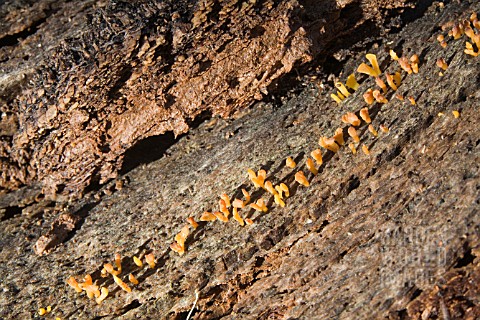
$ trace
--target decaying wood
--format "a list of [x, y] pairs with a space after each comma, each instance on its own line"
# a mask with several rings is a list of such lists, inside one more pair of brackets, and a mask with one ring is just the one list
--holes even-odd
[[[359, 32], [377, 28], [368, 19], [380, 19], [374, 2], [340, 2], [318, 13], [310, 2], [274, 2], [268, 11], [268, 2], [237, 4], [231, 10], [247, 10], [249, 18], [222, 25], [220, 3], [205, 1], [194, 6], [139, 3], [137, 11], [120, 2], [34, 5], [27, 10], [42, 18], [20, 21], [10, 14], [11, 28], [0, 27], [2, 38], [11, 45], [2, 48], [2, 58], [17, 59], [20, 77], [7, 72], [2, 89], [2, 166], [4, 190], [19, 189], [0, 196], [0, 270], [1, 280], [0, 318], [19, 319], [35, 318], [39, 307], [53, 306], [50, 316], [64, 319], [123, 318], [185, 319], [194, 305], [192, 319], [373, 319], [475, 319], [480, 317], [479, 173], [480, 155], [478, 59], [464, 54], [465, 38], [455, 41], [450, 38], [445, 49], [435, 40], [446, 22], [467, 18], [480, 7], [476, 1], [432, 3], [424, 13], [421, 6], [406, 10], [398, 21], [382, 14], [389, 27], [369, 37]], [[381, 69], [392, 73], [400, 67], [388, 55], [391, 48], [404, 57], [419, 54], [419, 74], [403, 75], [401, 86], [384, 94], [389, 103], [369, 105], [369, 117], [379, 136], [374, 137], [363, 120], [356, 129], [360, 139], [355, 156], [349, 149], [348, 124], [341, 121], [342, 115], [366, 108], [362, 93], [375, 86], [375, 79], [357, 75], [361, 87], [339, 105], [330, 98], [334, 79], [325, 74], [329, 69], [343, 83], [370, 52], [377, 54]], [[204, 211], [217, 211], [221, 194], [244, 200], [243, 188], [249, 191], [253, 202], [265, 198], [269, 212], [240, 209], [238, 213], [254, 222], [242, 227], [234, 220], [203, 222], [187, 236], [182, 257], [168, 247], [191, 216], [197, 221]], [[171, 145], [162, 157], [118, 175], [126, 151], [141, 139], [178, 127], [177, 135], [188, 128], [189, 120], [206, 110], [215, 115], [189, 129], [188, 133]], [[314, 177], [304, 165], [321, 136], [330, 137], [343, 128], [345, 143], [335, 154], [322, 148], [323, 164]], [[274, 204], [273, 196], [250, 182], [246, 169], [266, 169], [268, 182], [287, 184], [290, 192], [283, 208]], [[96, 285], [108, 287], [109, 295], [100, 305], [65, 284], [70, 275], [80, 281], [89, 273]], [[102, 277], [104, 263], [114, 264], [114, 253], [121, 254], [121, 279], [126, 283], [131, 272], [139, 282], [128, 294], [116, 285], [112, 276]], [[55, 24], [54, 19], [72, 20], [65, 42], [53, 46], [37, 32]], [[343, 48], [331, 33], [342, 25], [357, 28], [358, 33], [344, 33], [354, 39], [355, 47]], [[220, 60], [222, 52], [241, 49], [246, 59], [244, 68], [237, 60]], [[45, 50], [24, 60], [25, 47], [40, 43]], [[311, 186], [307, 187], [295, 183], [295, 173], [302, 169]], [[258, 58], [273, 54], [271, 59], [251, 61], [255, 42], [259, 44]], [[29, 33], [27, 25], [38, 30], [14, 45], [16, 35]], [[153, 252], [156, 267], [149, 269], [143, 257]], [[349, 20], [357, 6], [365, 11], [363, 18]], [[295, 82], [288, 94], [274, 86]], [[285, 166], [285, 159], [290, 156], [298, 165], [294, 170]], [[450, 67], [442, 71], [435, 63], [444, 57]], [[270, 32], [269, 25], [280, 31], [276, 38], [262, 37]], [[208, 93], [200, 101], [197, 91], [203, 84]], [[144, 260], [142, 269], [133, 262], [134, 255]], [[402, 3], [377, 2], [385, 9]], [[298, 67], [297, 79], [287, 71]], [[363, 144], [370, 150], [369, 156], [360, 151]], [[245, 73], [244, 87], [237, 71]], [[167, 42], [156, 46], [161, 34]], [[237, 81], [226, 84], [233, 73]], [[72, 194], [84, 196], [66, 201]], [[219, 74], [220, 66], [231, 72]], [[325, 21], [312, 19], [325, 14]], [[102, 177], [104, 184], [91, 184]], [[321, 59], [322, 52], [334, 53]], [[209, 46], [221, 42], [223, 48]]]

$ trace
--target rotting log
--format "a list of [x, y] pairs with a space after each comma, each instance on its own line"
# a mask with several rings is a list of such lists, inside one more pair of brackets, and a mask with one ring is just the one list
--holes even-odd
[[391, 10], [406, 6], [403, 0], [323, 1], [321, 7], [313, 1], [174, 1], [161, 2], [143, 1], [130, 2], [85, 0], [81, 1], [42, 1], [27, 3], [6, 2], [1, 6], [0, 55], [2, 74], [0, 80], [1, 134], [0, 157], [0, 189], [8, 191], [31, 185], [41, 187], [46, 197], [55, 200], [80, 197], [87, 187], [91, 189], [116, 177], [122, 168], [125, 152], [137, 143], [149, 137], [171, 132], [177, 135], [187, 132], [195, 117], [213, 115], [230, 116], [239, 110], [274, 93], [280, 78], [315, 58], [324, 56], [339, 35], [351, 35], [358, 29], [368, 32], [376, 32], [375, 28], [386, 21], [380, 9]]
[[[307, 155], [317, 147], [319, 136], [332, 136], [338, 127], [348, 130], [340, 117], [348, 111], [357, 112], [366, 106], [362, 96], [365, 89], [375, 87], [374, 79], [359, 77], [360, 89], [338, 105], [328, 97], [334, 90], [331, 82], [321, 77], [304, 76], [301, 80], [302, 88], [282, 98], [283, 102], [258, 103], [229, 120], [215, 118], [201, 124], [171, 146], [164, 157], [136, 169], [68, 204], [35, 198], [37, 193], [26, 188], [2, 197], [2, 205], [0, 269], [3, 295], [0, 301], [0, 318], [33, 318], [39, 307], [53, 306], [53, 315], [63, 318], [138, 318], [185, 319], [198, 295], [192, 319], [273, 319], [378, 318], [405, 319], [477, 319], [480, 315], [479, 167], [480, 153], [478, 72], [480, 60], [464, 54], [465, 38], [457, 41], [450, 39], [445, 49], [436, 40], [442, 25], [453, 19], [465, 18], [480, 8], [476, 1], [431, 5], [426, 13], [395, 32], [361, 41], [352, 50], [342, 50], [334, 55], [345, 62], [336, 75], [343, 81], [364, 59], [365, 52], [377, 53], [382, 70], [393, 71], [399, 66], [389, 58], [388, 50], [393, 49], [401, 56], [420, 55], [420, 74], [404, 75], [398, 92], [406, 97], [415, 97], [416, 105], [397, 99], [392, 91], [385, 95], [390, 102], [369, 107], [374, 127], [385, 125], [391, 130], [374, 138], [364, 123], [357, 129], [362, 143], [370, 147], [369, 157], [360, 151], [354, 156], [345, 145], [336, 154], [324, 152], [324, 164], [316, 177], [306, 174], [312, 186], [306, 188], [294, 183], [294, 170], [285, 167], [285, 159], [291, 155], [303, 171]], [[189, 216], [199, 217], [204, 210], [217, 210], [219, 196], [225, 192], [232, 197], [242, 197], [241, 188], [249, 189], [253, 199], [268, 198], [265, 191], [254, 189], [247, 177], [246, 168], [267, 170], [267, 179], [288, 184], [291, 192], [284, 208], [275, 207], [269, 199], [269, 213], [248, 212], [255, 224], [241, 228], [235, 221], [204, 223], [187, 238], [185, 255], [179, 256], [168, 247]], [[99, 285], [107, 286], [111, 293], [100, 306], [67, 286], [65, 282], [71, 275], [79, 279], [88, 272]], [[141, 283], [128, 294], [115, 286], [111, 277], [101, 278], [103, 263], [112, 263], [116, 252], [122, 255], [123, 277], [132, 271]], [[44, 246], [50, 253], [39, 258], [32, 249], [42, 233], [47, 239], [59, 224], [70, 230], [66, 238], [50, 247]], [[132, 257], [154, 252], [157, 262], [155, 269], [139, 268], [132, 263]], [[443, 56], [450, 65], [441, 77], [435, 61]], [[451, 111], [460, 111], [457, 119]]]

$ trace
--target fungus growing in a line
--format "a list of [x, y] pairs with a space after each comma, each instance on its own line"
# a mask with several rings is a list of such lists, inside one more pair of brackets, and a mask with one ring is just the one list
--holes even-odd
[[373, 136], [377, 137], [378, 136], [378, 132], [377, 131], [373, 126], [371, 123], [368, 127], [369, 133], [370, 131], [373, 135]]
[[465, 53], [474, 57], [476, 57], [478, 56], [480, 51], [475, 53], [473, 45], [469, 42], [467, 41], [465, 45], [466, 49], [464, 50], [464, 54]]
[[115, 283], [119, 286], [125, 291], [130, 293], [132, 291], [130, 287], [118, 277], [115, 275], [113, 275], [113, 276]]
[[[92, 277], [88, 274], [87, 274], [84, 279], [85, 279], [84, 283], [79, 284], [79, 285], [86, 293], [88, 298], [91, 299], [95, 296], [96, 297], [100, 296], [100, 292], [98, 288], [100, 288], [98, 286], [93, 284]], [[112, 275], [115, 277], [116, 277], [116, 275]]]
[[38, 314], [41, 316], [45, 315], [46, 313], [47, 315], [47, 312], [45, 308], [39, 308], [38, 310]]
[[349, 144], [348, 146], [353, 154], [357, 154], [355, 153], [357, 152], [354, 144], [353, 143], [349, 143]]
[[311, 156], [315, 159], [316, 162], [320, 167], [323, 163], [323, 159], [322, 154], [320, 149], [316, 149], [311, 152]]
[[397, 87], [401, 85], [401, 74], [398, 70], [393, 76], [393, 79]]
[[368, 124], [372, 123], [371, 122], [371, 117], [370, 119], [368, 108], [362, 108], [360, 111], [360, 117]]
[[344, 123], [353, 125], [354, 126], [358, 126], [362, 123], [361, 122], [357, 116], [352, 112], [348, 112], [344, 115], [343, 115], [341, 119]]
[[331, 138], [321, 137], [319, 140], [319, 145], [322, 147], [335, 153], [338, 152], [339, 148], [339, 147], [333, 138]]
[[249, 206], [254, 209], [261, 212], [268, 212], [268, 208], [267, 208], [265, 203], [263, 199], [261, 198], [260, 198], [255, 202], [257, 203], [251, 203]]
[[318, 173], [318, 169], [316, 168], [314, 163], [312, 159], [310, 158], [309, 157], [306, 161], [306, 165], [308, 169], [313, 175], [317, 175]]
[[395, 96], [398, 100], [403, 101], [404, 99], [404, 98], [401, 94], [397, 93], [396, 95], [395, 93]]
[[289, 156], [286, 160], [286, 166], [292, 169], [294, 169], [296, 166], [296, 164], [294, 160], [290, 157]]
[[281, 183], [280, 186], [281, 189], [284, 193], [286, 197], [289, 197], [290, 193], [289, 195], [289, 190], [288, 186], [284, 183]]
[[131, 272], [128, 277], [129, 280], [132, 284], [137, 285], [139, 284], [139, 282]]
[[379, 76], [375, 78], [375, 81], [378, 87], [380, 87], [384, 93], [387, 93], [387, 87], [384, 81], [383, 81]]
[[346, 86], [354, 90], [355, 92], [358, 89], [359, 85], [359, 84], [356, 79], [355, 75], [353, 73], [349, 75], [346, 82]]
[[448, 65], [444, 58], [438, 58], [437, 61], [437, 67], [441, 68], [444, 71], [446, 71], [448, 67]]
[[397, 86], [394, 82], [393, 76], [388, 73], [386, 73], [386, 79], [389, 86], [395, 91], [399, 88]]
[[198, 224], [193, 217], [189, 217], [188, 219], [187, 217], [187, 221], [194, 229], [198, 229], [197, 228], [199, 225]]
[[355, 128], [352, 126], [351, 125], [348, 129], [348, 133], [353, 139], [355, 143], [359, 143], [360, 139]]
[[265, 179], [266, 174], [265, 170], [259, 170], [258, 173], [258, 177], [253, 170], [249, 169], [247, 171], [250, 179], [256, 188], [263, 188], [263, 184]]
[[373, 104], [374, 100], [373, 91], [370, 87], [363, 95], [363, 97], [366, 103], [370, 105]]
[[452, 113], [455, 118], [459, 118], [460, 116], [460, 115], [459, 111], [455, 110], [453, 111], [452, 112]]
[[338, 95], [332, 93], [331, 95], [330, 93], [331, 98], [336, 102], [339, 104], [341, 104], [344, 98], [345, 100], [345, 97], [339, 92], [337, 92]]
[[247, 225], [252, 225], [254, 222], [252, 219], [248, 218], [247, 219], [246, 217], [245, 222]]
[[136, 266], [137, 265], [138, 267], [142, 267], [143, 266], [143, 262], [138, 257], [134, 256], [133, 255], [133, 260]]
[[370, 76], [374, 77], [378, 76], [376, 72], [375, 72], [373, 68], [364, 63], [361, 63], [357, 69], [357, 72], [369, 75]]
[[300, 184], [306, 187], [309, 187], [310, 185], [309, 181], [308, 180], [305, 176], [303, 172], [304, 171], [298, 171], [295, 175], [295, 181], [296, 181]]
[[388, 103], [388, 100], [381, 94], [379, 90], [373, 90], [373, 96], [377, 102], [385, 104], [386, 103]]
[[108, 289], [104, 287], [101, 287], [101, 292], [100, 297], [99, 295], [96, 299], [96, 303], [98, 304], [101, 304], [107, 297], [109, 293]]
[[335, 85], [336, 88], [340, 91], [342, 95], [346, 97], [350, 96], [350, 94], [347, 89], [344, 85], [344, 84], [340, 82], [336, 82]]
[[362, 147], [362, 151], [363, 151], [365, 155], [370, 155], [370, 152], [367, 146], [363, 144]]
[[[153, 253], [148, 253], [150, 254], [145, 255], [145, 259], [147, 263], [151, 269], [155, 268], [156, 263], [155, 258]], [[188, 229], [188, 226], [187, 227]]]
[[216, 216], [210, 212], [206, 211], [205, 211], [200, 218], [200, 221], [208, 222], [209, 221], [214, 221], [216, 220]]
[[178, 244], [177, 242], [174, 242], [170, 244], [170, 248], [175, 252], [176, 252], [180, 255], [183, 255], [185, 251], [183, 247]]
[[82, 291], [82, 287], [81, 289], [76, 279], [72, 276], [67, 279], [67, 284], [71, 286], [77, 293], [81, 293]]
[[233, 216], [234, 220], [235, 220], [242, 226], [244, 226], [244, 221], [240, 215], [239, 215], [237, 207], [234, 207], [233, 210]]
[[[339, 146], [343, 146], [345, 142], [344, 140], [343, 133], [343, 129], [341, 128], [337, 128], [334, 134], [333, 138], [335, 141]], [[313, 161], [312, 162], [313, 164]]]

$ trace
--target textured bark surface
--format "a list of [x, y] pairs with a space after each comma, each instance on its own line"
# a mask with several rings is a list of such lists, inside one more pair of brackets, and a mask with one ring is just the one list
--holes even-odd
[[[195, 124], [186, 135], [171, 143], [153, 137], [125, 153], [138, 139], [163, 132], [157, 127], [172, 128], [174, 122], [187, 123], [185, 119], [204, 110], [188, 92], [189, 84], [202, 85], [202, 77], [186, 77], [182, 86], [175, 84], [167, 89], [177, 102], [180, 96], [192, 103], [192, 113], [179, 118], [169, 114], [164, 123], [149, 127], [140, 120], [159, 121], [163, 116], [149, 111], [147, 104], [134, 102], [139, 96], [151, 102], [145, 86], [164, 81], [145, 71], [128, 86], [141, 61], [122, 77], [120, 60], [141, 53], [143, 45], [135, 45], [113, 59], [103, 72], [123, 78], [121, 87], [110, 83], [95, 66], [91, 68], [98, 95], [86, 82], [90, 76], [65, 84], [57, 80], [42, 95], [75, 85], [75, 91], [65, 106], [81, 102], [102, 110], [120, 110], [113, 121], [114, 112], [99, 111], [93, 120], [90, 109], [74, 107], [90, 115], [74, 131], [63, 126], [75, 116], [56, 110], [53, 122], [58, 121], [58, 128], [45, 130], [42, 139], [27, 137], [26, 153], [45, 148], [52, 157], [60, 156], [47, 142], [61, 136], [65, 145], [75, 149], [76, 166], [62, 158], [63, 169], [51, 158], [41, 179], [40, 164], [26, 181], [11, 182], [6, 188], [29, 184], [0, 198], [0, 274], [1, 278], [0, 319], [35, 319], [39, 307], [53, 306], [50, 318], [73, 319], [121, 318], [185, 319], [199, 293], [192, 319], [324, 319], [328, 318], [455, 319], [475, 319], [480, 317], [480, 195], [479, 68], [480, 60], [464, 54], [465, 40], [449, 40], [445, 49], [435, 40], [444, 22], [467, 17], [480, 6], [475, 0], [431, 5], [424, 14], [422, 6], [405, 11], [399, 20], [388, 18], [389, 28], [344, 49], [326, 31], [324, 46], [335, 54], [314, 60], [295, 77], [286, 74], [287, 64], [251, 65], [257, 71], [265, 67], [269, 74], [258, 83], [295, 83], [290, 92], [245, 108], [263, 88], [252, 84], [224, 107], [212, 102], [210, 112], [220, 115], [236, 113], [230, 118], [213, 117]], [[333, 80], [324, 73], [330, 70], [343, 81], [364, 59], [365, 52], [376, 52], [383, 71], [395, 72], [399, 65], [388, 56], [389, 49], [408, 57], [417, 52], [421, 60], [419, 74], [404, 75], [399, 91], [405, 97], [415, 97], [416, 105], [396, 99], [392, 91], [387, 92], [388, 104], [369, 107], [374, 128], [384, 124], [391, 130], [373, 137], [364, 123], [356, 130], [372, 154], [364, 155], [359, 144], [355, 155], [345, 146], [337, 153], [326, 152], [318, 176], [307, 175], [312, 185], [306, 188], [293, 181], [296, 170], [306, 170], [305, 161], [321, 136], [331, 136], [338, 127], [349, 128], [339, 119], [347, 111], [357, 112], [366, 105], [361, 95], [376, 84], [373, 79], [359, 76], [360, 88], [339, 106], [331, 100]], [[253, 200], [268, 199], [269, 213], [242, 210], [255, 224], [241, 228], [235, 221], [202, 223], [187, 239], [187, 252], [182, 257], [168, 248], [190, 215], [198, 219], [203, 211], [217, 210], [219, 195], [226, 192], [233, 198], [242, 198], [242, 187], [250, 191]], [[105, 165], [119, 171], [121, 162], [114, 164], [107, 155], [124, 156], [135, 164], [143, 156], [164, 152], [162, 157], [138, 166], [103, 185], [89, 186], [83, 197], [70, 202], [43, 197], [45, 177], [65, 185], [65, 195], [83, 189], [94, 173]], [[270, 11], [287, 16], [288, 36], [280, 36], [274, 41], [305, 40], [305, 51], [285, 47], [276, 52], [297, 52], [295, 64], [317, 55], [311, 30], [306, 25], [302, 36], [290, 21], [303, 11], [292, 2], [283, 2]], [[267, 170], [267, 179], [291, 187], [285, 208], [276, 206], [265, 191], [255, 189], [247, 179], [246, 168]], [[10, 128], [12, 138], [2, 140], [5, 146], [16, 141], [28, 121], [37, 124], [45, 113], [26, 108], [5, 112], [1, 128]], [[98, 285], [109, 287], [110, 295], [100, 306], [64, 283], [70, 275], [79, 279], [89, 273]], [[103, 263], [113, 263], [115, 253], [122, 254], [122, 279], [132, 272], [140, 282], [130, 294], [123, 291], [108, 277], [100, 277]], [[135, 124], [130, 129], [91, 144], [101, 149], [99, 141], [118, 141], [120, 147], [93, 153], [71, 142], [78, 138], [83, 147], [91, 142], [85, 137], [115, 130], [125, 123]], [[188, 62], [193, 53], [182, 43], [170, 64], [184, 67], [183, 72], [199, 72]], [[68, 9], [108, 15], [111, 4], [88, 3]], [[136, 267], [131, 258], [153, 252], [158, 262], [154, 269]], [[3, 31], [3, 40], [25, 31], [20, 22]], [[106, 88], [118, 88], [114, 96], [125, 103], [110, 107]], [[62, 12], [54, 2], [46, 9], [33, 5], [30, 12]], [[450, 66], [440, 77], [436, 59], [444, 57]], [[284, 167], [287, 156], [293, 157], [299, 166], [294, 170]], [[74, 97], [81, 82], [91, 95]], [[79, 165], [82, 171], [75, 175], [62, 175]], [[334, 24], [312, 22], [316, 27], [334, 28]], [[18, 171], [2, 171], [5, 177], [18, 177]], [[21, 98], [13, 98], [2, 106], [13, 107]], [[162, 112], [178, 112], [175, 102]], [[68, 140], [65, 132], [78, 132], [77, 138]], [[31, 75], [33, 84], [48, 80]], [[25, 99], [39, 99], [33, 89]], [[187, 4], [166, 12], [185, 11]], [[343, 21], [341, 16], [325, 18], [336, 22]], [[208, 73], [219, 62], [214, 56]], [[362, 37], [360, 31], [350, 37], [355, 41]], [[281, 19], [269, 22], [281, 28]], [[319, 61], [325, 61], [320, 72], [316, 70]], [[460, 110], [460, 118], [453, 117], [453, 110]], [[243, 38], [235, 34], [227, 43]], [[273, 57], [278, 63], [287, 53]], [[317, 13], [311, 8], [303, 16]], [[215, 93], [209, 99], [221, 99]]]

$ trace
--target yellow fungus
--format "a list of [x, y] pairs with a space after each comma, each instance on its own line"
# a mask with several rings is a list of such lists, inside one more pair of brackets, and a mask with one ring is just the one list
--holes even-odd
[[264, 187], [263, 186], [261, 180], [260, 180], [252, 169], [248, 169], [247, 171], [250, 179], [256, 188]]
[[109, 293], [108, 289], [104, 287], [101, 287], [101, 292], [100, 296], [96, 298], [96, 302], [97, 304], [101, 304], [107, 297]]
[[119, 273], [122, 271], [121, 260], [121, 255], [118, 253], [116, 253], [115, 256], [115, 264]]
[[389, 86], [395, 91], [399, 88], [397, 86], [394, 82], [393, 76], [387, 73], [386, 74], [386, 79]]
[[353, 73], [349, 75], [346, 82], [346, 86], [354, 90], [355, 91], [359, 88], [359, 84], [356, 79], [355, 75]]
[[373, 90], [372, 89], [368, 89], [363, 95], [363, 97], [366, 103], [370, 105], [373, 104], [374, 100], [373, 94]]
[[462, 30], [458, 25], [454, 25], [452, 29], [451, 30], [451, 36], [455, 39], [453, 40], [458, 40], [462, 35]]
[[244, 226], [244, 221], [240, 215], [239, 215], [237, 207], [234, 207], [233, 210], [233, 216], [234, 220], [235, 220], [242, 226]]
[[290, 157], [289, 156], [286, 160], [286, 166], [292, 169], [296, 167], [296, 164], [294, 160]]
[[261, 188], [262, 187], [263, 189], [264, 185], [264, 182], [266, 178], [266, 171], [262, 169], [260, 170], [258, 170], [257, 175], [258, 182]]
[[213, 215], [219, 220], [223, 222], [228, 222], [229, 219], [221, 212], [216, 211], [212, 213], [214, 214]]
[[373, 136], [377, 137], [378, 136], [378, 132], [377, 131], [373, 126], [371, 123], [368, 127], [369, 132], [371, 132]]
[[107, 272], [113, 275], [117, 275], [121, 273], [120, 272], [116, 270], [114, 270], [114, 268], [110, 263], [106, 263], [105, 265], [104, 263], [104, 267]]
[[177, 242], [174, 242], [170, 244], [170, 248], [174, 251], [178, 253], [180, 254], [178, 255], [183, 255], [184, 253], [184, 247], [180, 246]]
[[227, 208], [231, 206], [231, 204], [229, 196], [225, 193], [220, 196], [223, 201], [224, 199], [225, 204]]
[[360, 139], [355, 128], [352, 126], [351, 125], [348, 129], [348, 133], [353, 139], [355, 143], [359, 143]]
[[243, 208], [245, 207], [245, 203], [241, 200], [237, 198], [232, 202], [233, 207], [236, 208]]
[[145, 259], [147, 263], [151, 269], [155, 268], [156, 263], [155, 258], [153, 253], [148, 253], [150, 254], [145, 255]]
[[193, 217], [189, 217], [188, 216], [187, 221], [194, 229], [198, 229], [197, 228], [199, 225], [195, 220]]
[[438, 117], [440, 117], [444, 116], [444, 113], [443, 112], [439, 112], [438, 115]]
[[295, 175], [295, 181], [296, 181], [300, 184], [306, 187], [309, 187], [310, 185], [309, 181], [308, 180], [305, 176], [303, 172], [304, 171], [298, 171]]
[[285, 207], [285, 203], [281, 198], [279, 195], [280, 194], [276, 194], [274, 197], [274, 202], [281, 207]]
[[247, 225], [252, 225], [254, 222], [252, 219], [248, 218], [246, 218], [245, 221]]
[[283, 199], [283, 191], [282, 191], [280, 186], [278, 184], [276, 187], [275, 185], [275, 189], [277, 192], [278, 196], [282, 199]]
[[335, 141], [339, 146], [343, 146], [345, 142], [344, 143], [343, 130], [342, 128], [337, 128], [334, 134], [333, 138]]
[[470, 42], [467, 41], [465, 45], [466, 46], [466, 50], [465, 48], [464, 53], [465, 53], [474, 57], [476, 57], [478, 56], [480, 51], [479, 52], [475, 52], [473, 46]]
[[81, 293], [82, 291], [82, 290], [79, 285], [75, 278], [72, 276], [67, 279], [67, 284], [74, 288], [77, 293]]
[[367, 146], [363, 144], [362, 147], [362, 151], [363, 151], [365, 155], [370, 155], [370, 152]]
[[346, 97], [350, 96], [350, 94], [347, 89], [344, 85], [344, 84], [340, 82], [337, 82], [336, 81], [335, 86], [341, 93], [343, 95]]
[[273, 186], [273, 185], [270, 181], [266, 181], [265, 184], [265, 189], [270, 193], [273, 195], [277, 194], [277, 192]]
[[210, 212], [205, 211], [200, 218], [200, 221], [215, 221], [217, 219], [215, 215], [214, 215]]
[[39, 308], [38, 313], [41, 317], [42, 316], [46, 314], [47, 312], [45, 308]]
[[245, 199], [245, 204], [248, 204], [250, 201], [251, 200], [250, 195], [247, 190], [243, 189], [242, 188], [242, 192], [246, 200]]
[[348, 112], [344, 115], [343, 115], [341, 119], [344, 123], [353, 125], [354, 126], [359, 126], [361, 123], [360, 119], [352, 112]]
[[379, 86], [385, 94], [386, 92], [387, 94], [387, 87], [384, 81], [379, 77], [379, 76], [375, 78], [375, 81], [378, 87]]
[[220, 199], [219, 202], [219, 206], [220, 210], [225, 216], [226, 217], [228, 218], [230, 214], [230, 213], [224, 200], [222, 199]]
[[357, 152], [354, 144], [353, 143], [349, 143], [349, 144], [348, 146], [353, 154], [357, 154], [355, 153]]
[[49, 304], [46, 309], [47, 313], [50, 313], [52, 309], [52, 308]]
[[460, 115], [459, 111], [455, 110], [453, 111], [452, 112], [452, 113], [455, 118], [459, 118], [460, 116]]
[[398, 71], [393, 75], [393, 79], [397, 87], [401, 85], [401, 73]]
[[408, 73], [409, 74], [413, 73], [413, 71], [409, 62], [408, 63], [408, 59], [405, 57], [403, 57], [398, 60], [398, 61], [402, 69]]
[[289, 197], [290, 193], [289, 195], [289, 190], [288, 186], [284, 183], [281, 183], [280, 186], [281, 190], [284, 192], [286, 197]]
[[389, 133], [389, 131], [390, 131], [388, 127], [382, 124], [380, 126], [380, 130], [385, 133]]
[[342, 101], [346, 98], [341, 92], [337, 91], [336, 95], [337, 93], [337, 95]]
[[319, 140], [319, 145], [322, 147], [335, 153], [338, 152], [339, 148], [339, 147], [333, 138], [331, 138], [321, 137]]
[[410, 57], [411, 66], [413, 73], [417, 74], [419, 70], [419, 58], [417, 54], [415, 54]]
[[322, 154], [320, 149], [316, 149], [312, 151], [310, 155], [315, 159], [316, 162], [320, 167], [323, 163], [323, 159]]
[[391, 49], [389, 52], [390, 55], [393, 60], [398, 60], [399, 58], [395, 51]]
[[368, 108], [362, 108], [360, 111], [360, 116], [367, 124], [371, 123], [371, 117], [370, 119]]
[[138, 258], [139, 257], [133, 256], [133, 260], [136, 266], [137, 265], [138, 267], [142, 267], [143, 266], [143, 262]]
[[137, 285], [139, 284], [139, 282], [131, 272], [128, 277], [129, 280], [132, 284]]
[[361, 63], [357, 69], [357, 72], [369, 75], [375, 77], [379, 75], [374, 71], [374, 69], [373, 68], [364, 63]]
[[377, 63], [377, 58], [375, 54], [366, 54], [366, 57], [368, 61], [369, 61], [372, 66], [375, 73], [374, 77], [378, 77], [381, 73], [378, 62]]
[[411, 96], [410, 95], [407, 99], [410, 101], [411, 105], [416, 105], [416, 103], [415, 99]]
[[404, 98], [401, 94], [397, 93], [395, 96], [398, 100], [403, 101], [404, 99]]
[[[309, 157], [306, 161], [306, 165], [308, 169], [313, 175], [317, 175], [318, 174], [318, 170], [315, 166], [314, 161], [310, 158]], [[343, 140], [343, 137], [342, 138]]]
[[337, 95], [332, 93], [331, 95], [330, 93], [330, 96], [333, 100], [339, 104], [343, 103], [342, 102], [342, 99], [338, 96]]
[[132, 291], [130, 287], [118, 277], [115, 275], [113, 275], [114, 280], [117, 285], [121, 287], [121, 289], [122, 289], [127, 292], [131, 292]]
[[436, 65], [443, 70], [446, 71], [448, 67], [448, 65], [445, 60], [444, 58], [438, 58], [436, 61]]
[[388, 100], [381, 94], [379, 90], [373, 90], [373, 96], [377, 102], [385, 104], [386, 103], [388, 103]]

